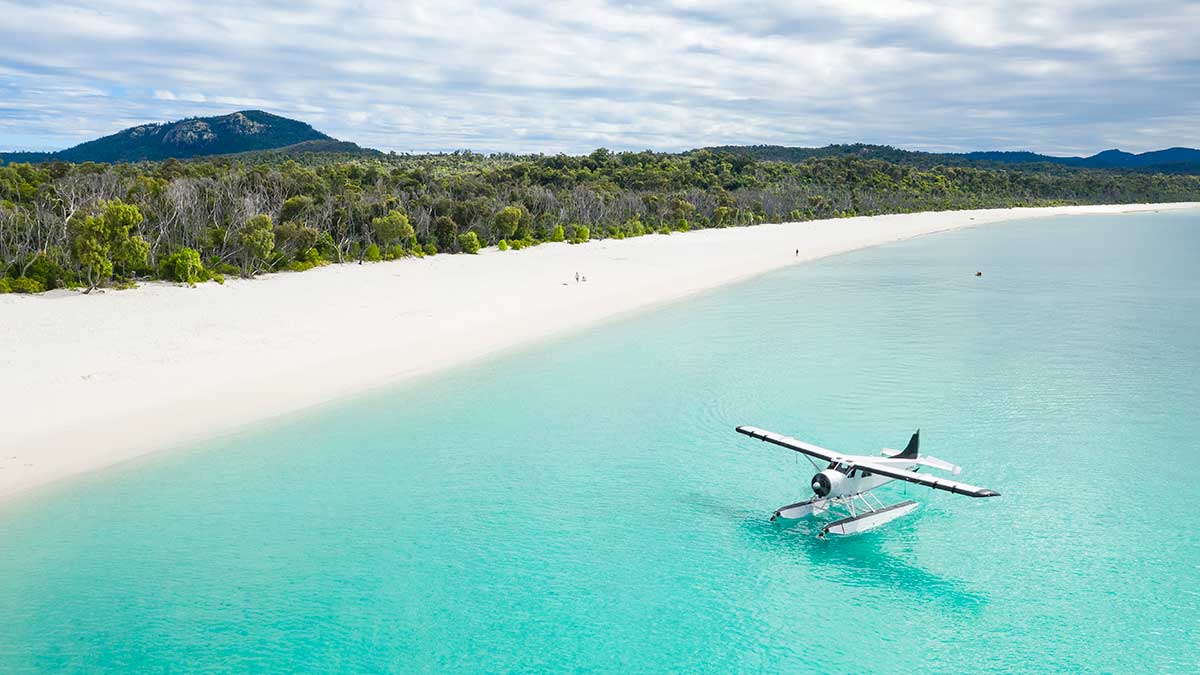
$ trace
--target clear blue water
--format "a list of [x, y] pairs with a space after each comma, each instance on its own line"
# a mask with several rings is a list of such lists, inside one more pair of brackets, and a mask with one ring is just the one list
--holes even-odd
[[[1044, 219], [943, 234], [806, 264], [441, 376], [65, 484], [0, 509], [0, 672], [876, 672], [1196, 672], [1200, 667], [1200, 441], [1200, 212]], [[977, 500], [914, 488], [886, 487], [889, 499], [917, 498], [921, 509], [881, 530], [847, 539], [817, 540], [814, 523], [783, 529], [766, 521], [773, 508], [808, 495], [809, 466], [801, 457], [733, 433], [747, 422], [848, 451], [875, 452], [922, 428], [922, 450], [966, 466], [963, 479], [1002, 491], [999, 499]]]

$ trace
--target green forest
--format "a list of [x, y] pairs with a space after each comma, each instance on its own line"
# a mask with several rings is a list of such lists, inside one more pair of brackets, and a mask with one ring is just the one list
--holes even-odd
[[476, 252], [482, 247], [497, 246], [504, 252], [556, 241], [572, 242], [778, 222], [935, 210], [1115, 203], [1200, 201], [1200, 176], [1120, 172], [1088, 169], [1010, 170], [955, 166], [922, 167], [854, 156], [813, 157], [800, 162], [757, 159], [745, 153], [703, 150], [680, 154], [599, 150], [584, 156], [481, 155], [467, 152], [433, 155], [262, 152], [192, 160], [110, 164], [56, 162], [0, 165], [0, 292], [38, 292], [55, 288], [125, 287], [150, 278], [192, 284], [237, 275], [306, 270], [318, 265]]

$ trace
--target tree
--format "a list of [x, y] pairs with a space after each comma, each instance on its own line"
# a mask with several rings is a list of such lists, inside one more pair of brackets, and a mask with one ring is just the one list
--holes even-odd
[[436, 241], [438, 250], [442, 251], [453, 252], [457, 242], [458, 230], [458, 225], [450, 216], [440, 216], [435, 220], [434, 227], [434, 234]]
[[[111, 165], [61, 162], [0, 165], [0, 275], [24, 289], [80, 284], [90, 289], [111, 279], [141, 275], [146, 268], [167, 277], [162, 259], [186, 247], [195, 250], [209, 272], [247, 273], [268, 269], [306, 269], [322, 262], [363, 258], [376, 243], [384, 259], [439, 249], [450, 254], [460, 250], [459, 232], [474, 231], [482, 246], [505, 240], [511, 250], [547, 240], [581, 240], [580, 222], [598, 237], [842, 216], [971, 208], [1200, 200], [1200, 176], [1194, 164], [1169, 173], [1140, 173], [1029, 165], [1017, 172], [985, 167], [965, 159], [865, 146], [843, 146], [822, 152], [764, 147], [734, 151], [706, 150], [679, 155], [598, 151], [589, 156], [483, 156], [468, 152], [423, 156], [386, 155], [370, 160], [331, 153], [318, 161], [288, 159], [290, 152], [236, 160], [220, 159]], [[144, 220], [104, 213], [111, 199], [139, 211]], [[271, 226], [246, 228], [247, 218], [260, 213], [272, 215]], [[415, 237], [401, 226], [394, 210], [406, 215]], [[151, 244], [147, 262], [142, 237]]]
[[298, 221], [303, 222], [304, 216], [314, 204], [314, 200], [310, 197], [306, 195], [297, 195], [286, 200], [281, 207], [279, 218], [279, 222]]
[[691, 229], [688, 220], [695, 210], [695, 206], [692, 203], [681, 198], [676, 198], [672, 203], [672, 215], [675, 221], [674, 224], [676, 229], [683, 230]]
[[149, 242], [140, 236], [121, 236], [113, 243], [113, 257], [114, 267], [123, 277], [146, 270], [150, 248]]
[[376, 239], [385, 246], [411, 241], [416, 235], [407, 215], [402, 210], [394, 209], [385, 216], [372, 219], [372, 225]]
[[297, 221], [285, 221], [275, 227], [275, 250], [286, 258], [303, 259], [318, 243], [322, 235], [317, 228], [303, 225]]
[[260, 214], [249, 219], [238, 237], [242, 252], [242, 277], [249, 278], [256, 272], [258, 263], [268, 257], [274, 251], [275, 238], [270, 217], [264, 214]]
[[534, 221], [531, 213], [523, 207], [519, 207], [521, 211], [522, 216], [514, 232], [510, 238], [521, 240], [528, 240], [532, 238]]
[[520, 225], [526, 214], [523, 208], [518, 206], [507, 206], [499, 211], [496, 215], [494, 221], [494, 236], [498, 239], [509, 239], [515, 236]]
[[98, 215], [76, 216], [68, 221], [72, 252], [80, 267], [89, 293], [107, 280], [118, 270], [126, 274], [145, 268], [149, 251], [149, 244], [141, 236], [131, 234], [132, 230], [142, 223], [143, 217], [137, 206], [114, 199], [104, 204], [103, 211]]

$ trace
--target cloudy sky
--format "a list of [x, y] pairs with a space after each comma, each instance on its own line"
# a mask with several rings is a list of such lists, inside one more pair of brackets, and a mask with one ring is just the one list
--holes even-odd
[[489, 2], [162, 0], [0, 0], [0, 149], [57, 149], [141, 123], [257, 108], [307, 121], [330, 135], [386, 150], [585, 151], [595, 148], [676, 150], [706, 145], [760, 143], [807, 145], [860, 141], [934, 150], [1030, 149], [1057, 154], [1089, 154], [1112, 146], [1137, 152], [1174, 145], [1200, 146], [1200, 3], [1190, 1], [1091, 2], [1070, 0], [908, 1], [760, 1], [662, 0], [631, 4], [598, 0]]

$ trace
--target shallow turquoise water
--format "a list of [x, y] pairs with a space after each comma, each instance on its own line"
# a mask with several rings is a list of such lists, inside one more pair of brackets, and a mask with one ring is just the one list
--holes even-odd
[[[0, 672], [876, 672], [1194, 672], [1200, 669], [1200, 416], [1200, 212], [1044, 219], [943, 234], [806, 264], [470, 368], [60, 486], [0, 510]], [[899, 445], [920, 425], [923, 450], [967, 467], [962, 478], [1003, 492], [989, 501], [892, 486], [886, 496], [921, 500], [919, 511], [876, 532], [845, 539], [817, 541], [812, 523], [785, 530], [766, 522], [773, 508], [806, 496], [811, 469], [801, 457], [733, 433], [747, 422], [852, 452]]]

